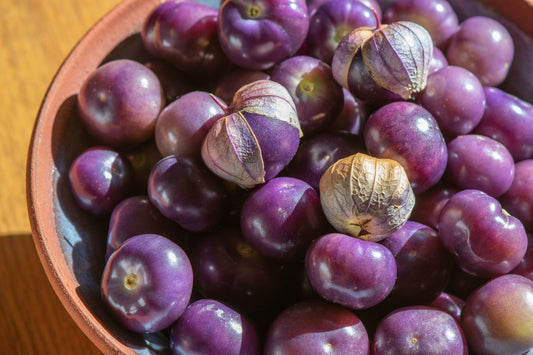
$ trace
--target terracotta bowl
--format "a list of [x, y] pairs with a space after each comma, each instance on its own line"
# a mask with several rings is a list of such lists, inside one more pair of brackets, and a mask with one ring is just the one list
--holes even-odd
[[[117, 58], [143, 59], [147, 54], [143, 51], [139, 33], [143, 21], [149, 13], [162, 0], [125, 0], [95, 24], [70, 53], [58, 71], [47, 92], [35, 124], [28, 155], [27, 174], [28, 207], [35, 244], [43, 266], [55, 291], [72, 317], [89, 338], [105, 353], [146, 354], [158, 353], [159, 339], [128, 332], [112, 319], [100, 303], [99, 282], [104, 265], [105, 237], [107, 233], [106, 221], [89, 215], [78, 208], [71, 196], [68, 184], [68, 168], [73, 159], [92, 143], [81, 127], [76, 110], [77, 92], [87, 76], [102, 63]], [[519, 0], [483, 1], [493, 6], [493, 10], [486, 10], [484, 6], [466, 5], [464, 0], [450, 0], [458, 9], [460, 16], [467, 14], [486, 14], [498, 17], [502, 15], [519, 26], [527, 35], [513, 28], [517, 46], [517, 59], [510, 78], [504, 86], [533, 102], [533, 73], [528, 66], [533, 60], [533, 7], [529, 1]], [[211, 0], [211, 6], [217, 6], [218, 0]]]

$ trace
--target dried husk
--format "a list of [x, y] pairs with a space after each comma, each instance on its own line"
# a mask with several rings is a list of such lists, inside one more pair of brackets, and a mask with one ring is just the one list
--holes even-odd
[[426, 87], [429, 68], [433, 53], [433, 42], [430, 34], [423, 26], [407, 21], [399, 21], [381, 27], [370, 37], [362, 43], [361, 48], [364, 62], [368, 69], [371, 76], [378, 85], [399, 95], [405, 99], [409, 99], [413, 93], [419, 92]]
[[202, 144], [201, 153], [204, 162], [209, 169], [214, 173], [225, 180], [233, 182], [243, 188], [250, 188], [254, 186], [265, 182], [265, 170], [260, 147], [256, 137], [242, 113], [237, 112], [224, 117], [216, 121], [209, 131]]
[[375, 29], [367, 27], [361, 27], [352, 31], [342, 38], [339, 42], [334, 52], [331, 67], [333, 76], [337, 83], [346, 89], [349, 89], [348, 77], [352, 61], [355, 56], [359, 51], [364, 41], [373, 35]]
[[319, 185], [321, 202], [324, 213], [331, 225], [339, 232], [365, 240], [374, 241], [382, 240], [403, 226], [409, 218], [415, 203], [415, 196], [403, 167], [396, 160], [375, 158], [365, 154], [358, 153], [335, 162], [323, 175]]
[[303, 135], [299, 121], [295, 104], [290, 94], [284, 86], [276, 82], [268, 80], [258, 80], [242, 87], [235, 93], [233, 101], [229, 109], [233, 112], [247, 112], [263, 116], [269, 119], [279, 120], [290, 124], [298, 129], [301, 137]]
[[235, 94], [232, 104], [228, 109], [230, 113], [216, 122], [209, 130], [202, 144], [201, 155], [204, 162], [211, 171], [223, 179], [236, 184], [244, 189], [248, 189], [265, 182], [266, 171], [262, 151], [257, 138], [246, 118], [246, 113], [251, 113], [266, 120], [278, 120], [289, 124], [297, 128], [301, 138], [302, 133], [298, 118], [295, 104], [287, 89], [279, 83], [268, 80], [259, 80], [241, 87]]

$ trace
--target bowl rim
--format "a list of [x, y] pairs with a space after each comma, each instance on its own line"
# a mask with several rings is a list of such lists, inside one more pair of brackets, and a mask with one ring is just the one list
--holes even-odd
[[78, 326], [99, 349], [105, 353], [137, 354], [136, 352], [111, 334], [94, 315], [74, 291], [79, 284], [72, 273], [68, 272], [69, 267], [63, 254], [57, 233], [49, 232], [57, 230], [54, 207], [53, 173], [56, 167], [48, 162], [53, 161], [52, 152], [52, 133], [54, 120], [49, 117], [55, 117], [61, 104], [67, 99], [78, 92], [83, 80], [97, 67], [111, 50], [127, 37], [140, 32], [144, 19], [154, 8], [165, 0], [124, 0], [117, 4], [94, 24], [79, 40], [60, 65], [45, 93], [32, 130], [27, 156], [26, 171], [26, 200], [34, 244], [45, 272], [54, 290], [63, 305]]

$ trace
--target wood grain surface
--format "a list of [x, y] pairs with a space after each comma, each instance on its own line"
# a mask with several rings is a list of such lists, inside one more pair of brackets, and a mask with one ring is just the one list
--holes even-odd
[[42, 268], [33, 244], [26, 206], [25, 176], [26, 158], [34, 121], [47, 88], [55, 73], [70, 50], [94, 23], [120, 1], [116, 0], [93, 0], [89, 1], [73, 0], [1, 0], [0, 6], [0, 176], [3, 182], [0, 191], [0, 281], [0, 354], [100, 354], [97, 349], [80, 330], [65, 310], [52, 289]]

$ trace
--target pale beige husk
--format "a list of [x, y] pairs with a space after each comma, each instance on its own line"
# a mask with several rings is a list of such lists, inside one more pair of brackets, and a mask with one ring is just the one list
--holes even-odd
[[326, 217], [332, 226], [338, 231], [364, 240], [377, 241], [384, 239], [403, 226], [409, 218], [415, 203], [415, 196], [403, 167], [396, 160], [375, 158], [365, 154], [358, 153], [335, 162], [323, 175], [319, 184], [321, 203]]
[[409, 99], [413, 94], [421, 91], [426, 87], [430, 64], [433, 54], [433, 42], [430, 34], [423, 26], [407, 21], [399, 21], [388, 25], [384, 25], [360, 45], [364, 62], [369, 71], [370, 75], [378, 85], [401, 96], [405, 99]]
[[203, 141], [201, 153], [204, 162], [209, 169], [214, 173], [225, 180], [233, 182], [243, 188], [251, 188], [257, 185], [265, 182], [265, 170], [260, 147], [254, 134], [248, 123], [241, 113], [237, 112], [224, 117], [218, 120], [211, 128]]
[[269, 80], [259, 80], [241, 87], [235, 94], [231, 107], [232, 112], [247, 112], [285, 122], [298, 129], [301, 137], [303, 135], [299, 121], [295, 104], [287, 89], [282, 85], [276, 82]]
[[351, 64], [354, 58], [361, 48], [363, 42], [373, 35], [374, 29], [367, 27], [362, 27], [352, 31], [342, 38], [334, 52], [331, 65], [333, 77], [340, 85], [346, 89], [349, 89], [349, 83], [348, 81]]

